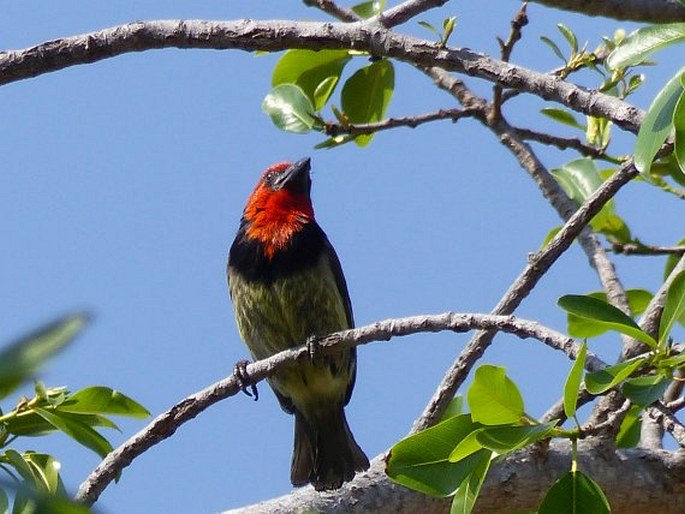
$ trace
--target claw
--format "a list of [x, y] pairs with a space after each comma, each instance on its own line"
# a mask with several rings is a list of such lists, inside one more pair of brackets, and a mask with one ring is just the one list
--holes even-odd
[[256, 385], [251, 380], [247, 372], [247, 366], [250, 362], [246, 360], [240, 360], [235, 364], [233, 372], [243, 393], [257, 401], [259, 397], [258, 391]]
[[320, 351], [320, 343], [319, 338], [315, 335], [311, 335], [307, 338], [306, 345], [308, 350], [309, 356], [312, 361], [316, 359]]

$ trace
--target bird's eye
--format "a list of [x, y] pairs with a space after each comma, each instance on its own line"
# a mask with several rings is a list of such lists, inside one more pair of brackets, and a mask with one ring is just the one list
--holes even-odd
[[266, 184], [270, 186], [273, 185], [277, 175], [275, 172], [270, 172], [266, 175], [265, 180]]

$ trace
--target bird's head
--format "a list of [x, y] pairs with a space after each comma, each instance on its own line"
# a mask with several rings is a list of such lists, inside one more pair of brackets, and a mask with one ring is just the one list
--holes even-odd
[[311, 183], [310, 172], [310, 158], [304, 158], [294, 163], [284, 162], [273, 165], [264, 171], [245, 207], [242, 221], [246, 236], [261, 243], [268, 258], [272, 258], [278, 250], [283, 249], [290, 241], [292, 237], [308, 223], [314, 221], [314, 213], [310, 196]]

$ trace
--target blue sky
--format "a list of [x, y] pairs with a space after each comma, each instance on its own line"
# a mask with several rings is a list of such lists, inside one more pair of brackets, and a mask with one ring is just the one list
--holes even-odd
[[[314, 210], [342, 260], [358, 325], [386, 318], [448, 311], [489, 312], [558, 219], [531, 181], [497, 140], [473, 121], [445, 122], [382, 133], [364, 150], [351, 145], [328, 151], [313, 150], [322, 137], [280, 133], [260, 109], [277, 56], [255, 56], [240, 51], [171, 50], [126, 55], [8, 85], [0, 88], [0, 138], [3, 156], [0, 215], [3, 250], [0, 254], [0, 342], [5, 342], [63, 313], [82, 308], [95, 312], [96, 320], [78, 341], [49, 365], [41, 377], [48, 385], [67, 385], [73, 390], [95, 384], [109, 385], [141, 401], [155, 416], [186, 396], [230, 374], [235, 361], [248, 356], [235, 327], [225, 279], [225, 261], [244, 203], [262, 169], [275, 162], [312, 156]], [[166, 512], [213, 512], [288, 493], [293, 420], [282, 412], [264, 384], [258, 404], [241, 395], [214, 406], [134, 462], [105, 492], [97, 506], [105, 513]], [[451, 362], [469, 338], [467, 334], [419, 335], [360, 348], [357, 386], [347, 414], [357, 439], [370, 457], [379, 454], [407, 432]], [[14, 49], [135, 20], [173, 18], [236, 19], [326, 19], [296, 2], [149, 2], [2, 2], [0, 49]], [[505, 365], [524, 393], [530, 414], [539, 415], [559, 397], [569, 361], [537, 343], [500, 335], [483, 362]], [[620, 192], [616, 207], [637, 236], [653, 244], [674, 244], [682, 235], [682, 209], [677, 199], [635, 182]], [[596, 290], [599, 284], [578, 246], [571, 248], [516, 313], [563, 331], [565, 318], [554, 302], [558, 295]], [[564, 21], [594, 48], [601, 35], [625, 25], [532, 6], [531, 24], [513, 60], [544, 71], [560, 63], [537, 39], [544, 34], [561, 41], [554, 24]], [[495, 35], [506, 36], [517, 1], [495, 1], [484, 28], [482, 6], [457, 2], [419, 18], [439, 25], [446, 15], [459, 18], [451, 44], [496, 53]], [[405, 116], [454, 106], [454, 101], [409, 66], [397, 62], [396, 91], [388, 115]], [[59, 433], [44, 440], [22, 441], [22, 449], [47, 449], [61, 460], [67, 486], [74, 491], [99, 459]], [[660, 284], [663, 258], [616, 258], [625, 285], [655, 290]], [[506, 112], [514, 123], [576, 135], [536, 114], [544, 102], [520, 98]], [[679, 62], [663, 54], [668, 70], [657, 69], [634, 101], [644, 108]], [[108, 434], [115, 447], [144, 426], [144, 422], [121, 420], [122, 434]], [[592, 348], [609, 360], [619, 354], [617, 339], [604, 338]], [[551, 168], [576, 156], [542, 148], [539, 153]], [[413, 21], [399, 28], [423, 37], [433, 38]], [[617, 133], [618, 151], [629, 152], [631, 139]], [[469, 81], [478, 92], [488, 94], [491, 85]], [[367, 62], [358, 57], [351, 70]]]

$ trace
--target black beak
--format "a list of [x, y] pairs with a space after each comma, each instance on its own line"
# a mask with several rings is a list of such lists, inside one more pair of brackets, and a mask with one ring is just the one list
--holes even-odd
[[293, 192], [303, 194], [309, 194], [311, 187], [310, 171], [311, 169], [310, 158], [306, 157], [296, 162], [276, 179], [274, 185], [276, 189], [280, 189], [285, 188]]

